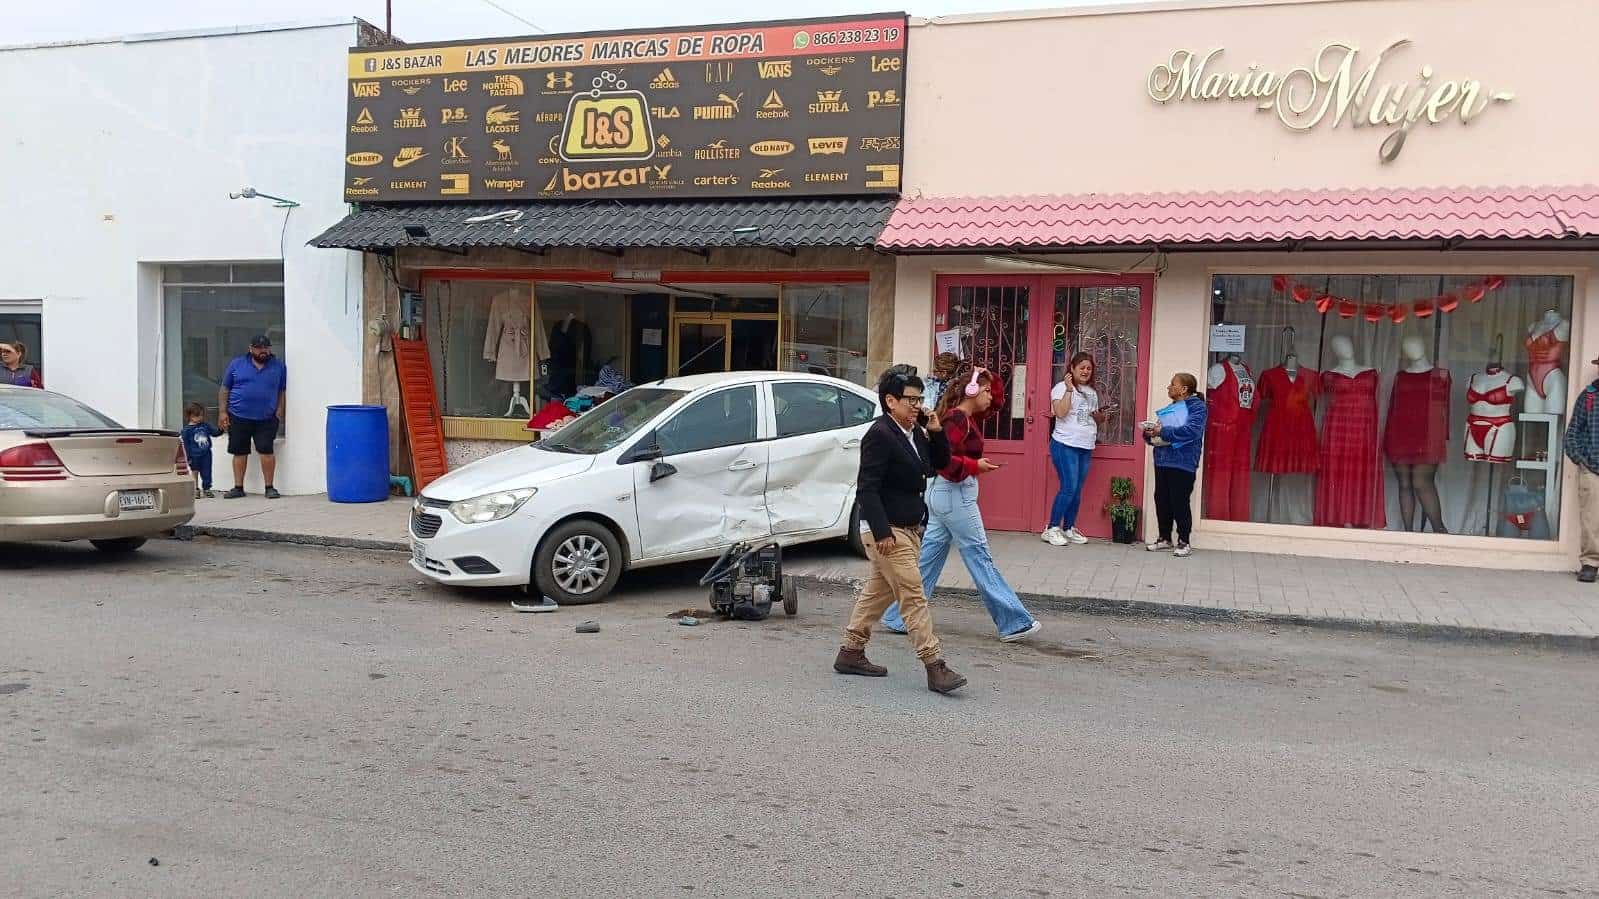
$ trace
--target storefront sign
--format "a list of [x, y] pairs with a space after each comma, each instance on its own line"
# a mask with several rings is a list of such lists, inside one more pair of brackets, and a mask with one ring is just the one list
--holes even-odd
[[[905, 15], [743, 25], [653, 33], [623, 32], [482, 42], [410, 45], [399, 49], [349, 52], [346, 200], [354, 201], [632, 198], [899, 194], [903, 122]], [[391, 170], [406, 167], [403, 181]]]
[[1431, 65], [1421, 65], [1418, 75], [1406, 80], [1383, 80], [1382, 68], [1392, 54], [1412, 42], [1404, 38], [1365, 58], [1355, 45], [1338, 42], [1326, 44], [1315, 56], [1312, 64], [1280, 73], [1252, 64], [1243, 70], [1224, 72], [1218, 59], [1224, 51], [1220, 47], [1203, 54], [1182, 48], [1150, 72], [1146, 90], [1156, 102], [1246, 101], [1260, 111], [1273, 113], [1284, 126], [1295, 131], [1310, 131], [1323, 124], [1331, 129], [1347, 122], [1354, 128], [1373, 127], [1390, 129], [1378, 152], [1383, 163], [1397, 158], [1414, 126], [1439, 124], [1452, 118], [1469, 124], [1496, 103], [1509, 103], [1515, 95], [1507, 91], [1491, 91], [1474, 79], [1440, 80]]

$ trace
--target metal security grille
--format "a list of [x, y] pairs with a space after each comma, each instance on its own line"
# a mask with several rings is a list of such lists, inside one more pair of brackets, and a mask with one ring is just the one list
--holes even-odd
[[[949, 293], [949, 325], [961, 331], [962, 356], [997, 374], [1001, 382], [994, 387], [995, 397], [1008, 398], [1015, 367], [1027, 365], [1027, 330], [1030, 313], [1030, 288], [1019, 286], [951, 287]], [[1008, 408], [1005, 414], [990, 416], [983, 425], [984, 439], [1019, 440], [1024, 438], [1025, 418], [1014, 416]]]

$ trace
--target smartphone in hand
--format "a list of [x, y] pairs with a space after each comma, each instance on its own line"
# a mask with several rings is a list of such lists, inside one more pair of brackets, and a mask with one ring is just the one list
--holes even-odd
[[927, 426], [929, 419], [928, 413], [924, 410], [920, 410], [917, 414], [917, 418], [916, 422], [918, 426], [924, 428]]

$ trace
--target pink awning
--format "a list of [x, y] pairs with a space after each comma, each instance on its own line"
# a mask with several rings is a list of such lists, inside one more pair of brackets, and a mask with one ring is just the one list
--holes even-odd
[[1169, 194], [1091, 194], [1068, 196], [902, 198], [877, 243], [884, 250], [943, 250], [1242, 244], [1308, 241], [1443, 240], [1524, 240], [1599, 237], [1599, 186], [1514, 188], [1448, 188], [1400, 190], [1350, 190]]

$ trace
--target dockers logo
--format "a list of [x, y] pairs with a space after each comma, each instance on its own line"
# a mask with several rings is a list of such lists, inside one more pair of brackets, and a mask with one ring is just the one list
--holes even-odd
[[563, 92], [572, 90], [574, 81], [573, 73], [569, 71], [557, 72], [551, 72], [545, 73], [545, 92]]
[[444, 157], [442, 161], [443, 165], [463, 165], [470, 162], [470, 158], [465, 148], [466, 138], [461, 136], [453, 136], [446, 139], [443, 144]]
[[441, 125], [447, 125], [466, 122], [468, 117], [465, 107], [454, 107], [441, 109]]
[[760, 170], [756, 178], [752, 180], [749, 185], [752, 190], [785, 190], [792, 187], [792, 181], [780, 177], [784, 170], [780, 168]]
[[403, 79], [392, 81], [393, 85], [409, 96], [414, 96], [431, 83], [432, 78], [421, 78], [417, 79]]
[[441, 175], [440, 195], [465, 195], [470, 193], [470, 175], [466, 173], [446, 173]]
[[351, 183], [345, 190], [346, 198], [357, 197], [377, 197], [380, 192], [378, 188], [370, 186], [371, 177], [357, 177], [352, 179]]
[[849, 141], [847, 137], [827, 137], [823, 138], [808, 138], [808, 146], [810, 155], [843, 155], [847, 150]]
[[482, 85], [484, 91], [495, 97], [508, 97], [523, 96], [525, 89], [524, 82], [519, 76], [507, 74], [500, 74]]
[[670, 68], [666, 67], [649, 82], [649, 88], [656, 90], [678, 89], [681, 85], [677, 78]]
[[843, 99], [843, 91], [818, 90], [816, 94], [817, 100], [809, 105], [808, 109], [811, 115], [828, 114], [844, 114], [850, 111], [848, 102]]
[[420, 146], [402, 147], [397, 153], [391, 163], [393, 168], [403, 168], [423, 159], [427, 155]]
[[361, 99], [372, 99], [381, 97], [381, 82], [370, 81], [366, 82], [351, 82], [352, 96]]
[[784, 156], [792, 153], [795, 148], [794, 144], [785, 140], [766, 140], [751, 145], [750, 152], [758, 156], [771, 157]]
[[756, 119], [786, 119], [790, 117], [790, 112], [784, 103], [778, 92], [774, 89], [769, 94], [756, 114]]
[[393, 127], [397, 129], [414, 129], [428, 127], [420, 107], [401, 108], [399, 116], [393, 122]]
[[890, 136], [886, 137], [867, 137], [861, 139], [859, 149], [864, 152], [881, 152], [896, 151], [901, 149], [901, 138], [897, 136]]
[[717, 105], [697, 106], [693, 108], [693, 119], [698, 120], [731, 120], [737, 118], [740, 112], [740, 105], [743, 95], [742, 91], [734, 97], [724, 93], [717, 94]]
[[742, 150], [737, 147], [728, 147], [726, 140], [717, 140], [700, 149], [695, 150], [694, 159], [699, 160], [717, 161], [722, 160], [736, 160], [741, 158]]
[[349, 165], [356, 166], [371, 166], [381, 164], [384, 159], [383, 155], [375, 152], [355, 152], [347, 155], [346, 160]]
[[525, 179], [485, 179], [483, 183], [486, 188], [510, 192], [520, 190], [526, 186], [527, 182]]
[[835, 56], [833, 57], [818, 57], [807, 60], [807, 66], [818, 69], [825, 75], [834, 76], [841, 72], [844, 66], [851, 65], [857, 60], [855, 56]]
[[520, 133], [520, 126], [519, 121], [520, 111], [508, 109], [505, 105], [496, 105], [489, 108], [485, 114], [485, 133], [492, 134], [515, 134]]
[[868, 108], [895, 108], [901, 106], [901, 99], [897, 91], [893, 89], [886, 90], [871, 90], [867, 91], [868, 103]]
[[[659, 166], [648, 165], [634, 167], [596, 171], [575, 172], [563, 166], [561, 173], [561, 187], [568, 193], [628, 187], [643, 187], [669, 180], [672, 165]], [[547, 192], [552, 188], [546, 187]]]
[[896, 164], [866, 165], [868, 178], [864, 186], [870, 188], [896, 188], [900, 186], [900, 166]]
[[[566, 114], [566, 126], [560, 146], [560, 156], [569, 161], [617, 161], [650, 159], [655, 151], [653, 130], [645, 96], [637, 90], [598, 90], [572, 95]], [[600, 80], [625, 87], [625, 83], [606, 73]]]
[[351, 125], [349, 131], [357, 134], [374, 133], [378, 130], [369, 108], [363, 107], [357, 117], [355, 123]]
[[758, 62], [758, 75], [762, 80], [785, 79], [792, 77], [792, 60], [766, 60]]

